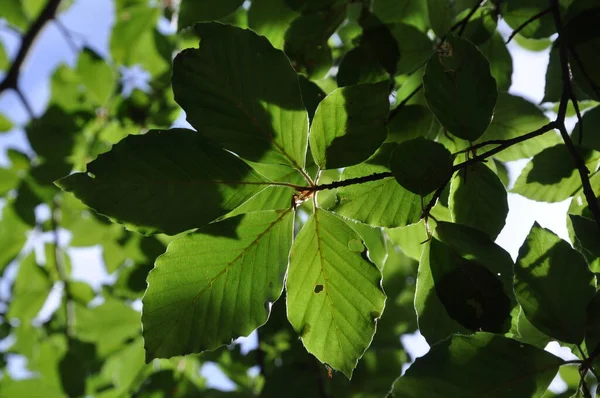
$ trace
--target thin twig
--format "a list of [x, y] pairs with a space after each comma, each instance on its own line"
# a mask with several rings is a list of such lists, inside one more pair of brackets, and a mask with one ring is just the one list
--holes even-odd
[[407, 103], [410, 99], [414, 97], [423, 87], [423, 83], [422, 83], [418, 86], [406, 97], [391, 111], [388, 118], [387, 123], [392, 120]]
[[548, 7], [528, 19], [516, 28], [511, 34], [508, 38], [505, 44], [507, 44], [521, 31], [527, 26], [531, 23], [540, 18], [544, 16], [552, 11], [552, 7]]
[[68, 45], [76, 56], [79, 52], [79, 48], [77, 44], [76, 44], [72, 35], [63, 23], [57, 18], [56, 19], [55, 17], [54, 22], [58, 30], [60, 31]]
[[34, 119], [35, 115], [33, 109], [22, 91], [17, 87], [15, 87], [14, 90], [17, 95], [21, 101], [28, 115], [29, 115], [30, 119]]
[[582, 184], [583, 192], [591, 212], [599, 229], [600, 227], [600, 206], [596, 198], [589, 179], [589, 171], [586, 166], [584, 161], [574, 144], [566, 129], [565, 123], [566, 111], [568, 103], [572, 98], [572, 89], [568, 61], [567, 39], [564, 35], [558, 0], [550, 0], [554, 20], [558, 34], [559, 34], [558, 41], [563, 84], [563, 94], [559, 105], [559, 109], [556, 121], [557, 127], [570, 154], [579, 173]]
[[467, 15], [461, 22], [460, 28], [458, 34], [460, 37], [463, 34], [469, 22], [472, 17], [477, 11], [481, 6], [485, 0], [481, 0], [473, 7]]
[[24, 61], [30, 50], [36, 38], [46, 23], [55, 17], [58, 8], [62, 0], [49, 0], [29, 29], [23, 36], [20, 47], [15, 58], [7, 72], [4, 78], [0, 83], [0, 93], [8, 89], [17, 90], [19, 74]]

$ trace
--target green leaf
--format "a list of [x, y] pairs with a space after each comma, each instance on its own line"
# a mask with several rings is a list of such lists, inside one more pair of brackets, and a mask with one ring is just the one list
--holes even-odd
[[551, 47], [548, 65], [545, 77], [545, 95], [541, 102], [559, 102], [562, 92], [563, 86], [561, 65], [560, 62], [560, 53], [558, 45], [556, 44]]
[[232, 13], [241, 6], [244, 1], [242, 0], [205, 0], [201, 1], [193, 0], [182, 0], [180, 6], [178, 24], [178, 29], [182, 29], [192, 25], [196, 22], [218, 20]]
[[570, 214], [569, 217], [573, 227], [577, 240], [575, 247], [578, 248], [578, 246], [587, 251], [593, 256], [600, 258], [600, 245], [597, 244], [600, 242], [600, 228], [596, 222], [596, 221], [588, 218], [576, 215]]
[[403, 105], [388, 121], [388, 134], [386, 142], [395, 142], [399, 143], [420, 137], [431, 139], [437, 136], [440, 126], [433, 114], [426, 106], [415, 104]]
[[[532, 103], [520, 97], [511, 95], [506, 93], [499, 93], [493, 120], [484, 134], [476, 143], [491, 140], [505, 140], [521, 136], [538, 129], [549, 123], [549, 119], [543, 114], [542, 110]], [[505, 162], [534, 156], [544, 149], [558, 144], [561, 140], [559, 136], [551, 130], [543, 135], [517, 144], [498, 153], [494, 157], [499, 160]]]
[[422, 138], [417, 138], [400, 143], [392, 153], [390, 160], [390, 167], [395, 178], [400, 185], [412, 192], [418, 195], [424, 196], [434, 191], [448, 181], [452, 175], [452, 155], [442, 144]]
[[457, 335], [432, 347], [424, 357], [418, 358], [405, 374], [395, 382], [391, 396], [405, 398], [426, 396], [431, 398], [460, 397], [479, 397], [483, 396], [491, 398], [518, 397], [542, 397], [563, 361], [559, 358], [540, 349], [500, 336], [487, 333], [478, 333], [472, 336], [463, 336]]
[[459, 171], [452, 181], [449, 199], [449, 204], [454, 222], [476, 228], [484, 232], [493, 239], [497, 238], [504, 226], [508, 212], [507, 192], [498, 176], [484, 164], [478, 163], [467, 168], [463, 171]]
[[216, 23], [204, 23], [196, 25], [196, 30], [201, 39], [200, 49], [188, 49], [178, 54], [174, 61], [173, 88], [176, 100], [186, 112], [188, 121], [209, 139], [251, 161], [289, 165], [300, 170], [304, 165], [307, 144], [308, 120], [298, 84], [298, 79], [287, 58], [281, 51], [274, 49], [268, 41], [251, 31]]
[[13, 124], [11, 120], [9, 119], [4, 115], [0, 113], [0, 133], [8, 132], [9, 131], [13, 128]]
[[368, 83], [389, 82], [390, 76], [377, 58], [366, 45], [359, 45], [345, 53], [340, 63], [337, 75], [337, 84], [341, 87]]
[[302, 94], [302, 99], [305, 107], [308, 113], [309, 121], [312, 122], [314, 115], [319, 104], [326, 96], [325, 92], [316, 84], [312, 81], [307, 78], [303, 75], [298, 75], [300, 89]]
[[587, 312], [585, 332], [585, 343], [589, 355], [595, 357], [600, 347], [600, 292], [596, 292], [594, 296], [587, 305]]
[[[420, 331], [430, 344], [435, 344], [453, 333], [468, 333], [469, 330], [451, 317], [440, 299], [437, 284], [441, 278], [440, 271], [458, 269], [466, 261], [470, 262], [465, 272], [454, 272], [454, 283], [446, 284], [443, 292], [453, 301], [457, 295], [464, 293], [459, 291], [453, 292], [458, 281], [464, 288], [468, 286], [474, 300], [465, 300], [466, 305], [458, 301], [451, 304], [455, 310], [453, 315], [463, 322], [482, 322], [477, 317], [473, 318], [467, 311], [474, 310], [474, 315], [482, 315], [482, 303], [492, 310], [491, 315], [505, 314], [500, 318], [507, 323], [505, 307], [501, 312], [500, 300], [486, 298], [486, 291], [479, 291], [478, 283], [472, 284], [473, 277], [467, 277], [472, 269], [480, 283], [495, 287], [496, 297], [508, 297], [509, 303], [508, 310], [512, 311], [517, 305], [512, 289], [513, 277], [513, 263], [509, 254], [482, 232], [473, 228], [448, 222], [439, 222], [436, 228], [436, 237], [427, 243], [420, 261], [415, 300], [415, 307], [418, 317]], [[456, 314], [457, 309], [462, 311], [462, 318]], [[501, 294], [498, 279], [501, 283], [504, 296]], [[502, 328], [506, 331], [507, 325], [503, 323]], [[474, 268], [474, 266], [483, 267], [483, 270]]]
[[525, 314], [532, 324], [541, 331], [550, 336], [565, 342], [575, 344], [581, 343], [584, 337], [586, 314], [586, 306], [595, 293], [595, 281], [593, 273], [589, 270], [584, 258], [567, 243], [559, 238], [550, 231], [541, 227], [536, 223], [532, 228], [525, 242], [519, 251], [519, 255], [515, 269], [515, 292]]
[[[430, 197], [424, 198], [407, 190], [397, 183], [395, 179], [391, 176], [377, 180], [338, 188], [336, 192], [338, 201], [331, 210], [343, 216], [372, 225], [391, 228], [409, 225], [419, 221], [423, 210], [423, 205]], [[345, 168], [342, 176], [342, 180], [362, 177], [378, 173], [389, 173], [388, 161], [393, 145], [384, 145], [366, 162], [353, 166]]]
[[530, 19], [548, 8], [549, 6], [548, 2], [544, 0], [504, 0], [500, 6], [501, 14], [503, 18], [512, 29], [516, 29], [526, 22], [529, 22], [518, 32], [523, 36], [529, 38], [545, 38], [550, 36], [556, 32], [556, 30], [551, 12], [548, 12], [544, 15], [534, 20], [530, 21]]
[[0, 274], [2, 274], [7, 265], [18, 255], [25, 244], [27, 240], [27, 234], [30, 228], [26, 223], [22, 221], [18, 214], [15, 212], [14, 203], [9, 202], [4, 205], [0, 219], [0, 246], [3, 250], [0, 250]]
[[285, 0], [253, 0], [248, 13], [248, 21], [249, 27], [257, 33], [266, 37], [273, 46], [278, 49], [283, 49], [285, 32], [292, 22], [300, 13], [292, 8], [289, 1]]
[[36, 262], [35, 257], [35, 253], [31, 253], [21, 261], [12, 291], [10, 304], [7, 315], [8, 319], [12, 318], [17, 319], [21, 322], [30, 322], [38, 314], [45, 302], [49, 294], [52, 287], [52, 283], [46, 270], [39, 266]]
[[102, 106], [107, 102], [115, 89], [116, 79], [115, 74], [110, 65], [107, 64], [104, 59], [95, 52], [87, 47], [79, 55], [77, 66], [77, 72], [83, 85], [86, 89], [88, 94], [97, 106]]
[[0, 18], [5, 19], [7, 23], [20, 29], [26, 28], [29, 21], [27, 16], [24, 11], [22, 1], [20, 0], [5, 0], [1, 9], [0, 10]]
[[497, 88], [499, 92], [498, 102], [497, 103], [494, 118], [497, 117], [499, 107], [501, 92], [504, 91], [508, 91], [512, 81], [513, 63], [512, 58], [502, 37], [496, 30], [492, 35], [488, 41], [478, 46], [480, 51], [487, 59], [490, 63], [490, 71], [496, 82]]
[[310, 79], [320, 79], [324, 77], [331, 67], [333, 62], [331, 50], [328, 44], [328, 39], [337, 29], [344, 20], [345, 16], [345, 5], [329, 8], [316, 13], [303, 14], [294, 19], [286, 31], [284, 50], [298, 72], [305, 73]]
[[392, 26], [391, 33], [396, 40], [399, 50], [399, 57], [396, 69], [396, 74], [410, 74], [425, 65], [425, 64], [435, 49], [430, 38], [424, 33], [412, 26], [407, 24], [397, 23]]
[[497, 96], [496, 82], [490, 73], [490, 64], [476, 46], [465, 40], [455, 36], [449, 36], [446, 42], [438, 53], [432, 55], [427, 64], [423, 78], [424, 95], [428, 105], [445, 129], [459, 138], [474, 141], [482, 135], [490, 123], [496, 102]]
[[417, 261], [421, 258], [423, 248], [426, 247], [425, 244], [429, 239], [427, 228], [423, 219], [417, 223], [408, 226], [395, 228], [386, 230], [387, 234], [391, 241], [400, 248], [405, 255]]
[[269, 305], [281, 295], [292, 238], [293, 211], [289, 210], [278, 212], [274, 211], [248, 214], [209, 225], [193, 233], [175, 240], [169, 245], [166, 253], [157, 259], [155, 268], [148, 277], [148, 288], [143, 300], [144, 306], [142, 319], [147, 361], [159, 357], [168, 357], [210, 350], [229, 343], [237, 337], [249, 335], [252, 331], [266, 322], [269, 312]]
[[322, 169], [330, 169], [354, 165], [363, 161], [370, 157], [384, 141], [387, 134], [386, 122], [389, 110], [388, 89], [388, 82], [373, 84], [365, 84], [340, 88], [334, 91], [321, 101], [317, 109], [311, 126], [310, 139], [310, 146], [316, 164]]
[[422, 31], [425, 31], [429, 24], [428, 17], [428, 3], [422, 0], [407, 0], [399, 2], [398, 1], [382, 0], [373, 0], [371, 7], [373, 14], [377, 17], [384, 23], [388, 23], [401, 22], [412, 25]]
[[596, 28], [596, 22], [600, 16], [600, 8], [597, 3], [590, 1], [580, 1], [573, 6], [569, 11], [570, 15], [565, 24], [565, 34], [567, 38], [570, 55], [570, 65], [572, 70], [573, 78], [581, 89], [594, 100], [600, 101], [600, 73], [596, 67], [600, 61], [600, 55], [598, 50], [600, 47], [600, 37]]
[[3, 197], [10, 191], [17, 188], [20, 180], [18, 172], [12, 168], [4, 168], [0, 167], [0, 197]]
[[156, 76], [168, 71], [170, 67], [173, 48], [167, 37], [160, 34], [156, 28], [157, 22], [161, 12], [160, 8], [151, 8], [145, 3], [137, 3], [132, 2], [117, 12], [116, 22], [113, 28], [110, 39], [110, 51], [115, 63], [127, 66], [140, 65], [152, 75]]
[[454, 2], [450, 2], [446, 0], [427, 0], [427, 5], [430, 25], [436, 35], [441, 38], [447, 34], [452, 26], [457, 13]]
[[370, 344], [374, 334], [377, 320], [383, 312], [385, 296], [381, 288], [381, 274], [375, 265], [366, 260], [366, 250], [359, 235], [347, 224], [330, 213], [315, 208], [315, 213], [310, 217], [298, 234], [292, 248], [289, 271], [286, 282], [287, 294], [287, 312], [289, 321], [300, 336], [307, 350], [334, 369], [342, 371], [349, 379], [359, 359]]
[[110, 152], [101, 155], [87, 166], [87, 173], [75, 173], [56, 182], [65, 191], [71, 192], [79, 199], [100, 213], [104, 214], [134, 230], [145, 233], [164, 232], [174, 234], [204, 225], [234, 209], [252, 197], [268, 184], [267, 180], [255, 172], [242, 161], [231, 154], [213, 145], [198, 133], [180, 128], [166, 131], [152, 131], [140, 136], [129, 136], [114, 146]]
[[109, 296], [104, 296], [105, 300], [104, 303], [96, 307], [90, 308], [83, 306], [76, 306], [76, 312], [75, 333], [81, 341], [96, 343], [98, 356], [103, 358], [112, 353], [120, 349], [125, 341], [137, 337], [140, 333], [140, 317], [139, 312], [133, 309], [124, 302]]
[[[580, 146], [598, 151], [600, 151], [600, 135], [597, 130], [597, 126], [600, 125], [600, 106], [598, 106], [588, 111], [583, 115], [581, 123], [579, 121], [573, 129], [572, 139], [575, 144]], [[583, 136], [581, 140], [581, 144], [579, 144], [580, 140], [580, 128], [583, 127]]]
[[[515, 183], [512, 191], [533, 200], [548, 202], [560, 202], [572, 196], [581, 186], [581, 180], [574, 163], [572, 155], [564, 144], [559, 144], [544, 150], [533, 157], [523, 170]], [[600, 153], [580, 148], [579, 154], [589, 169], [596, 170], [600, 161]]]

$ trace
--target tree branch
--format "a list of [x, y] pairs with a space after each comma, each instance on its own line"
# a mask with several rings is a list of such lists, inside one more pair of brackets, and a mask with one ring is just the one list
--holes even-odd
[[42, 10], [27, 32], [23, 35], [20, 47], [15, 58], [6, 74], [4, 78], [0, 83], [0, 93], [8, 89], [17, 90], [20, 70], [36, 38], [48, 21], [52, 20], [55, 16], [61, 0], [48, 0], [47, 4]]
[[584, 161], [574, 144], [566, 129], [565, 123], [566, 111], [568, 102], [573, 99], [571, 82], [568, 61], [568, 57], [567, 38], [564, 33], [558, 0], [550, 0], [553, 16], [557, 31], [559, 35], [558, 39], [560, 60], [563, 84], [563, 89], [556, 122], [558, 129], [579, 173], [582, 184], [583, 191], [590, 210], [598, 227], [600, 228], [600, 206], [596, 198], [589, 179], [589, 171], [586, 166]]

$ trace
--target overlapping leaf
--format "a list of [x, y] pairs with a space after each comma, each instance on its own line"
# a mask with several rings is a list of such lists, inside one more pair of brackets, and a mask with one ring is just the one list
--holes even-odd
[[288, 165], [297, 169], [304, 167], [307, 143], [308, 119], [301, 96], [297, 76], [284, 53], [276, 49], [264, 38], [251, 31], [213, 22], [196, 24], [196, 30], [201, 39], [200, 49], [186, 49], [174, 59], [174, 71], [172, 81], [175, 98], [185, 111], [188, 121], [209, 139], [249, 160]]
[[416, 360], [407, 373], [395, 382], [390, 397], [417, 398], [425, 396], [433, 398], [460, 397], [477, 397], [481, 396], [503, 398], [509, 396], [538, 398], [542, 396], [558, 370], [563, 360], [541, 349], [500, 336], [487, 333], [478, 333], [472, 336], [457, 335], [436, 345], [423, 357]]
[[72, 192], [82, 201], [99, 212], [138, 231], [152, 233], [160, 231], [173, 234], [204, 225], [234, 209], [249, 199], [265, 187], [266, 179], [252, 170], [249, 166], [233, 155], [213, 145], [198, 133], [181, 128], [165, 131], [153, 131], [141, 136], [129, 136], [113, 147], [112, 151], [101, 155], [87, 167], [87, 173], [75, 173], [56, 182], [62, 189]]
[[550, 231], [541, 227], [536, 223], [532, 228], [525, 242], [521, 248], [515, 270], [515, 292], [525, 314], [531, 323], [541, 331], [550, 336], [562, 341], [574, 344], [582, 343], [584, 336], [586, 317], [586, 306], [596, 292], [596, 286], [595, 279], [582, 255], [576, 251], [566, 242], [559, 238]]
[[296, 238], [291, 252], [290, 267], [286, 282], [288, 319], [301, 338], [308, 351], [333, 368], [342, 371], [349, 379], [358, 360], [369, 345], [375, 332], [376, 322], [383, 312], [385, 297], [380, 284], [381, 274], [377, 267], [366, 259], [366, 250], [360, 237], [351, 227], [330, 213], [318, 209], [308, 220]]
[[268, 319], [269, 305], [277, 299], [281, 293], [292, 239], [293, 212], [289, 209], [285, 211], [257, 212], [231, 218], [212, 224], [172, 242], [164, 255], [157, 260], [155, 268], [148, 277], [148, 288], [143, 300], [144, 306], [142, 321], [147, 360], [158, 357], [168, 357], [214, 349], [240, 336], [246, 336]]
[[[340, 88], [334, 91], [321, 101], [317, 109], [311, 126], [310, 141], [311, 151], [317, 165], [322, 169], [328, 169], [354, 165], [367, 159], [373, 154], [386, 138], [387, 130], [385, 124], [389, 110], [388, 89], [388, 82], [373, 84], [364, 84]], [[369, 97], [369, 102], [363, 99]]]

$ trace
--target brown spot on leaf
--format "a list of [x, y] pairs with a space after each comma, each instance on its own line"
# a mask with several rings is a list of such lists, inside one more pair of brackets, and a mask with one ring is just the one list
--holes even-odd
[[314, 289], [314, 293], [318, 293], [317, 294], [321, 292], [324, 288], [322, 284], [317, 284]]

